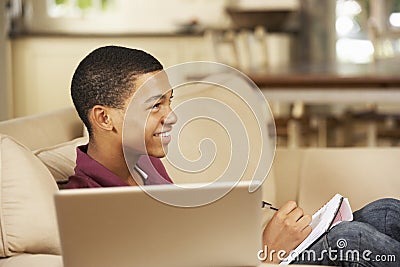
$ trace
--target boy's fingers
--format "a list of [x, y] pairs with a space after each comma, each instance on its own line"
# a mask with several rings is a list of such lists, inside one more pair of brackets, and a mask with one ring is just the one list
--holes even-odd
[[297, 203], [294, 201], [288, 201], [288, 202], [283, 205], [283, 206], [279, 208], [279, 212], [286, 215], [290, 213], [296, 208], [297, 208]]
[[298, 223], [298, 227], [304, 231], [310, 224], [312, 220], [312, 217], [309, 215], [305, 215], [299, 219], [297, 223]]

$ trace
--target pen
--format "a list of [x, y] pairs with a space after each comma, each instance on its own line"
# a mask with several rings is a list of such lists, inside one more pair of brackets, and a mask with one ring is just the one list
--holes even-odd
[[269, 208], [273, 210], [278, 211], [278, 208], [273, 207], [272, 204], [268, 203], [269, 202], [262, 201], [262, 208], [266, 207], [264, 206], [269, 206]]

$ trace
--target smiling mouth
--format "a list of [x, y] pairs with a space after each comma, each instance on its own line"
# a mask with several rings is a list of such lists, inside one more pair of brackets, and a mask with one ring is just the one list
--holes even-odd
[[162, 133], [157, 133], [153, 135], [156, 137], [166, 137], [170, 136], [170, 132], [164, 132]]

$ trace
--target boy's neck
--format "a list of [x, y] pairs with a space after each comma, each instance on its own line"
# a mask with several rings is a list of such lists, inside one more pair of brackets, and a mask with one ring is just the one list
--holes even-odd
[[[131, 183], [132, 179], [130, 172], [126, 164], [125, 159], [122, 148], [122, 145], [110, 145], [116, 143], [106, 141], [98, 143], [93, 140], [89, 140], [88, 148], [86, 153], [92, 158], [101, 164], [116, 175], [129, 184]], [[130, 157], [130, 161], [134, 160], [136, 162], [132, 162], [132, 164], [136, 164], [140, 156], [134, 159]]]

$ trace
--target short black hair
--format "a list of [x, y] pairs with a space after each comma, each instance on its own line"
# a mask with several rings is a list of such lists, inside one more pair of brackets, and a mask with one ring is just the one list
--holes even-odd
[[81, 119], [87, 128], [90, 136], [92, 133], [92, 128], [88, 116], [90, 110], [96, 105], [101, 105], [113, 108], [123, 108], [124, 103], [136, 89], [135, 86], [135, 81], [138, 75], [139, 75], [164, 69], [162, 64], [153, 56], [141, 50], [117, 46], [105, 46], [96, 49], [86, 56], [79, 64], [73, 76], [71, 86], [71, 96], [76, 109]]

